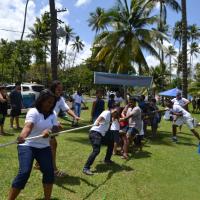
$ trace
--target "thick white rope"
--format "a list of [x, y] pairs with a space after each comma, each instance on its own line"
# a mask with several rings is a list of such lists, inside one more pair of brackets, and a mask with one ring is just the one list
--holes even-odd
[[[71, 132], [83, 129], [88, 128], [93, 126], [93, 124], [89, 125], [84, 126], [71, 129], [62, 131], [56, 133], [52, 133], [48, 136], [52, 137], [50, 136], [56, 136], [70, 132]], [[18, 142], [18, 140], [14, 140], [16, 141], [12, 141], [4, 144], [0, 144], [0, 148], [3, 147], [9, 146], [13, 144], [17, 144]], [[34, 140], [38, 139], [43, 137], [43, 135], [37, 135], [39, 136], [29, 137], [25, 138], [25, 141]]]

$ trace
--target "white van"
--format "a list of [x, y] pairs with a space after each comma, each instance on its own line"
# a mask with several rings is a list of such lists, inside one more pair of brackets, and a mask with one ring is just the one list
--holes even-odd
[[[45, 88], [44, 85], [42, 85], [35, 83], [22, 83], [21, 86], [21, 92], [23, 99], [24, 106], [28, 108], [28, 107], [32, 107], [31, 106], [38, 97], [41, 91]], [[11, 91], [15, 88], [15, 84], [9, 84], [11, 85], [7, 85], [6, 88], [8, 95], [9, 95]]]

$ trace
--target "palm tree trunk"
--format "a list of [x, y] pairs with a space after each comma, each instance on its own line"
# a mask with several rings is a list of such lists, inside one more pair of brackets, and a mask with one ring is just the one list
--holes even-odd
[[66, 57], [67, 49], [67, 45], [65, 45], [65, 51], [64, 56], [65, 54], [64, 60], [64, 64], [63, 69], [65, 69], [66, 65], [65, 67], [66, 63]]
[[55, 0], [49, 0], [50, 9], [51, 19], [51, 62], [52, 78], [53, 80], [57, 80], [57, 51], [58, 53], [57, 48], [57, 32], [56, 34], [57, 28], [57, 12], [55, 8]]
[[187, 64], [187, 19], [186, 4], [186, 0], [181, 0], [182, 10], [182, 35], [183, 33], [182, 38], [182, 87], [183, 97], [187, 98], [188, 83], [187, 80], [188, 73]]
[[77, 50], [74, 55], [72, 66], [73, 67], [74, 67], [75, 59], [77, 54]]
[[25, 7], [24, 20], [23, 28], [21, 36], [21, 40], [20, 38], [21, 42], [23, 40], [24, 30], [25, 32], [26, 21], [27, 11], [29, 0], [27, 0], [26, 3]]

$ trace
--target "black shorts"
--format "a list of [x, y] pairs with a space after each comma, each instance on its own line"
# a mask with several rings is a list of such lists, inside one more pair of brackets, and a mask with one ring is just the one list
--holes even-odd
[[113, 138], [115, 143], [119, 144], [120, 140], [119, 131], [115, 130], [110, 130], [111, 134], [113, 134]]
[[19, 116], [20, 114], [21, 116], [21, 109], [12, 108], [10, 114], [10, 116], [15, 117]]

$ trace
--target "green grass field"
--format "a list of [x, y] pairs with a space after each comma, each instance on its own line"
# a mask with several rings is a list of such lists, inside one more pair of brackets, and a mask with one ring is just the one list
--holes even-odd
[[[83, 130], [76, 132], [67, 133], [58, 137], [58, 153], [57, 160], [59, 168], [67, 172], [68, 176], [64, 178], [56, 179], [53, 190], [52, 199], [57, 200], [82, 200], [86, 199], [95, 200], [200, 200], [199, 190], [200, 182], [200, 156], [197, 152], [197, 142], [196, 138], [192, 136], [185, 125], [182, 129], [182, 133], [178, 134], [179, 143], [175, 144], [171, 142], [171, 123], [166, 121], [162, 120], [157, 137], [146, 142], [142, 152], [132, 153], [130, 159], [126, 161], [117, 156], [113, 156], [113, 160], [116, 164], [112, 166], [107, 166], [102, 163], [105, 153], [105, 147], [103, 147], [100, 154], [93, 165], [93, 169], [97, 171], [94, 176], [87, 176], [82, 173], [83, 166], [91, 150], [91, 147], [88, 138], [88, 130]], [[12, 181], [18, 170], [18, 163], [16, 145], [4, 148], [0, 148], [0, 200], [7, 200], [7, 195]], [[29, 180], [25, 188], [18, 197], [19, 200], [37, 200], [42, 199], [43, 195], [40, 171], [33, 169]], [[9, 130], [8, 126], [9, 119], [6, 120], [6, 131], [15, 135], [9, 136], [0, 136], [0, 143], [4, 143], [15, 139], [20, 132]], [[82, 111], [82, 118], [89, 121], [89, 111]], [[65, 128], [71, 128], [69, 122], [63, 121]], [[89, 123], [84, 121], [83, 125]], [[21, 118], [22, 125], [24, 118]], [[197, 114], [195, 117], [198, 118]]]

